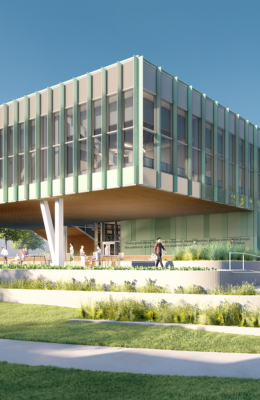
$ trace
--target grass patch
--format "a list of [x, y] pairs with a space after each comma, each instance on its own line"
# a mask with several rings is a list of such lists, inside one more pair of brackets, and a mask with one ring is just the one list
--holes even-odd
[[174, 292], [176, 294], [198, 294], [221, 295], [257, 295], [259, 294], [256, 289], [254, 283], [249, 284], [248, 282], [242, 282], [242, 285], [236, 285], [228, 284], [225, 286], [215, 286], [214, 288], [210, 288], [206, 290], [202, 287], [198, 285], [192, 285], [188, 287], [184, 287], [180, 286], [175, 289]]
[[138, 348], [162, 349], [173, 350], [240, 353], [253, 353], [260, 354], [260, 337], [227, 334], [221, 333], [199, 331], [195, 331], [178, 327], [134, 326], [107, 324], [101, 324], [74, 322], [68, 322], [68, 319], [76, 317], [77, 310], [73, 309], [50, 306], [32, 305], [27, 305], [11, 303], [0, 303], [0, 337], [4, 339], [9, 339], [58, 343], [83, 344], [87, 345]]
[[97, 400], [102, 399], [124, 400], [133, 399], [159, 399], [163, 400], [174, 399], [196, 400], [231, 399], [260, 399], [260, 389], [259, 380], [249, 379], [227, 378], [170, 376], [123, 373], [99, 372], [66, 369], [48, 366], [30, 366], [0, 362], [0, 372], [1, 398], [10, 400], [17, 399], [83, 399]]

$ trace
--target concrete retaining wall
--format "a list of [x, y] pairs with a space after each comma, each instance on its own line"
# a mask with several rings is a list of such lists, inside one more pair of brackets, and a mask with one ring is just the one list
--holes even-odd
[[73, 278], [79, 281], [83, 281], [86, 279], [95, 279], [97, 283], [104, 283], [108, 284], [112, 281], [118, 284], [122, 284], [126, 281], [130, 281], [137, 280], [137, 285], [144, 285], [149, 278], [156, 281], [157, 285], [165, 286], [168, 285], [172, 290], [179, 286], [187, 287], [194, 284], [202, 286], [205, 289], [213, 288], [217, 285], [225, 286], [227, 284], [241, 284], [246, 281], [260, 286], [260, 272], [240, 271], [226, 271], [222, 270], [216, 271], [180, 271], [158, 270], [153, 271], [139, 270], [23, 270], [14, 270], [4, 269], [0, 271], [0, 278], [12, 280], [24, 277], [35, 279], [39, 278], [44, 279], [49, 279], [53, 281], [61, 280], [69, 280]]
[[249, 296], [201, 295], [183, 295], [171, 294], [149, 293], [114, 292], [93, 292], [71, 291], [32, 290], [20, 289], [0, 289], [0, 301], [5, 302], [28, 304], [34, 304], [56, 306], [74, 308], [79, 307], [81, 302], [85, 302], [91, 299], [92, 301], [104, 299], [108, 300], [111, 297], [115, 299], [119, 299], [128, 298], [156, 302], [164, 300], [171, 303], [184, 303], [205, 305], [210, 304], [218, 304], [226, 300], [253, 307], [260, 307], [260, 296]]

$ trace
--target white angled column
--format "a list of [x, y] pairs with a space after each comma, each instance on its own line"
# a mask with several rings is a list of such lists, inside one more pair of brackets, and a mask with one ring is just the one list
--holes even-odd
[[64, 264], [64, 200], [60, 198], [56, 199], [55, 200], [55, 257], [54, 264], [57, 265], [63, 266]]
[[50, 212], [48, 201], [40, 201], [40, 205], [44, 223], [46, 233], [50, 251], [52, 259], [52, 262], [55, 263], [55, 240], [53, 224]]

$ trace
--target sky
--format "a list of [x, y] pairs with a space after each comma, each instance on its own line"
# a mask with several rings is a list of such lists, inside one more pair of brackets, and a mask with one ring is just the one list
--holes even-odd
[[94, 1], [72, 0], [46, 0], [42, 1], [28, 0], [16, 0], [10, 1], [0, 0], [0, 13], [1, 17], [0, 32], [1, 43], [0, 72], [0, 104], [16, 99], [54, 85], [136, 55], [142, 55], [149, 60], [231, 110], [256, 125], [260, 126], [259, 100], [260, 76], [259, 71], [260, 61], [259, 42], [260, 30], [259, 26], [260, 4], [259, 0], [236, 1], [230, 0], [162, 0], [158, 1], [150, 0], [98, 0]]

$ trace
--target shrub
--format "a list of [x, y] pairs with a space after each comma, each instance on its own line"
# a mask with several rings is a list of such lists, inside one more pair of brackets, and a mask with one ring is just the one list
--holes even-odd
[[[260, 254], [259, 252], [251, 249], [246, 245], [242, 245], [238, 244], [232, 245], [229, 242], [227, 243], [212, 242], [207, 245], [197, 245], [196, 247], [190, 246], [177, 246], [174, 250], [174, 255], [173, 259], [176, 260], [229, 260], [229, 252], [233, 252], [248, 253], [258, 255]], [[232, 256], [232, 260], [242, 260], [242, 255], [234, 254]], [[257, 260], [257, 258], [255, 257], [245, 255], [245, 260]]]
[[241, 326], [260, 327], [260, 308], [255, 309], [251, 309], [245, 306], [241, 307], [238, 303], [226, 302], [222, 303], [217, 306], [199, 307], [197, 305], [183, 304], [172, 304], [164, 302], [156, 303], [128, 299], [116, 300], [111, 298], [108, 300], [102, 300], [94, 302], [90, 301], [81, 305], [78, 311], [79, 318], [90, 319], [96, 319], [122, 321], [139, 321], [193, 324], [213, 325], [234, 326]]

